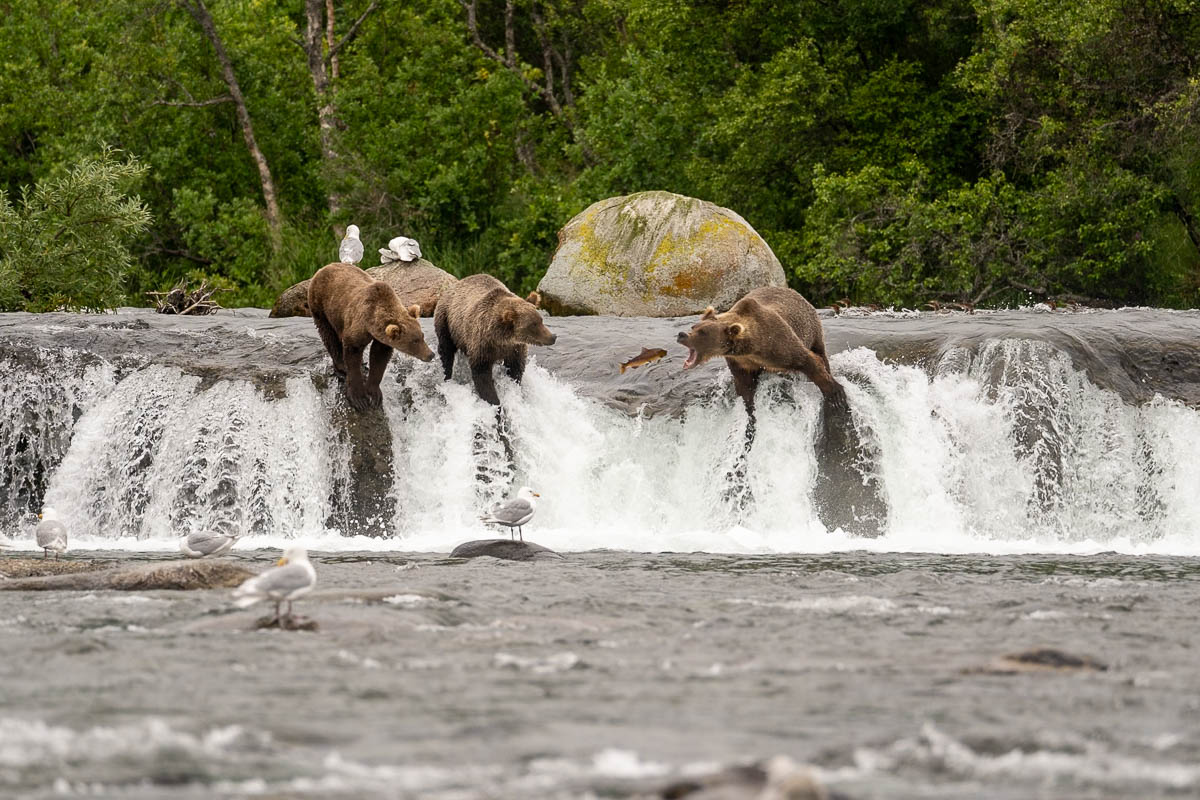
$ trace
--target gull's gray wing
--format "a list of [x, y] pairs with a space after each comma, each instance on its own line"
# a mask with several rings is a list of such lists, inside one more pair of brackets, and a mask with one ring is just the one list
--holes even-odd
[[200, 531], [189, 534], [187, 541], [188, 547], [195, 551], [208, 555], [215, 552], [237, 537], [232, 537], [227, 534], [210, 531]]
[[43, 520], [39, 522], [36, 531], [36, 540], [38, 545], [42, 547], [46, 547], [58, 541], [66, 542], [67, 536], [67, 532], [65, 526], [60, 521], [54, 520]]
[[286, 564], [268, 570], [260, 575], [255, 581], [252, 591], [274, 597], [286, 598], [298, 591], [310, 589], [315, 583], [315, 575], [302, 564]]
[[491, 511], [489, 516], [497, 522], [511, 526], [522, 524], [532, 515], [534, 508], [530, 502], [523, 498], [516, 498], [498, 503]]
[[360, 239], [347, 237], [342, 240], [339, 250], [339, 258], [342, 262], [356, 264], [363, 258], [364, 248]]

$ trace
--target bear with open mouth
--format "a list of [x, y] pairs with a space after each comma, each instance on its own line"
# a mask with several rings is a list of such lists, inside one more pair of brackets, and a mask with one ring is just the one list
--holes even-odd
[[690, 331], [679, 333], [677, 341], [690, 351], [683, 368], [691, 369], [715, 357], [724, 357], [733, 376], [736, 392], [742, 399], [749, 414], [753, 417], [755, 392], [762, 372], [802, 372], [819, 388], [827, 401], [844, 402], [844, 389], [831, 375], [821, 323], [812, 305], [796, 291], [782, 287], [762, 287], [748, 292], [728, 311], [719, 314], [710, 306]]

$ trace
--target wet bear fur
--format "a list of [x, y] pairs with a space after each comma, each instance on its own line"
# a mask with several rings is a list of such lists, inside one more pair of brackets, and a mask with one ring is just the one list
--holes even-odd
[[820, 321], [812, 305], [799, 293], [785, 287], [763, 287], [750, 291], [728, 311], [719, 314], [710, 306], [688, 333], [679, 333], [677, 341], [690, 349], [684, 368], [692, 368], [714, 357], [724, 357], [732, 374], [737, 394], [742, 398], [748, 412], [753, 416], [755, 392], [762, 372], [802, 372], [821, 390], [825, 399], [840, 405], [845, 401], [844, 388], [832, 377]]
[[[335, 372], [346, 380], [346, 394], [351, 405], [359, 411], [382, 404], [381, 381], [394, 348], [425, 362], [433, 360], [433, 353], [426, 343], [418, 321], [420, 306], [405, 307], [388, 283], [374, 279], [358, 267], [343, 263], [331, 263], [321, 268], [310, 281], [308, 300], [313, 320], [332, 360]], [[363, 351], [370, 345], [368, 372], [364, 380], [362, 369]]]
[[438, 340], [438, 349], [446, 380], [452, 377], [455, 355], [461, 350], [470, 365], [474, 385], [479, 396], [492, 405], [500, 405], [492, 374], [492, 365], [502, 361], [509, 376], [520, 382], [525, 368], [528, 345], [552, 345], [557, 337], [547, 329], [536, 306], [536, 295], [523, 299], [509, 291], [501, 281], [489, 275], [478, 274], [461, 279], [444, 290], [435, 309], [434, 322]]

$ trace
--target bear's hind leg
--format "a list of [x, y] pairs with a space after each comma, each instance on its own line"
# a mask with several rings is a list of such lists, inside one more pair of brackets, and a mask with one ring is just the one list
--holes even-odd
[[826, 401], [838, 404], [845, 404], [845, 392], [840, 383], [832, 377], [827, 357], [806, 350], [791, 367], [804, 373], [821, 391]]
[[340, 377], [344, 379], [346, 375], [345, 362], [342, 343], [340, 337], [322, 313], [314, 312], [313, 319], [319, 334], [331, 358], [335, 372]]

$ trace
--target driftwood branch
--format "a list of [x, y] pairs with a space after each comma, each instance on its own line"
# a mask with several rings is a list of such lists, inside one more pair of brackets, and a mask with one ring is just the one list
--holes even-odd
[[222, 307], [211, 297], [217, 292], [226, 290], [210, 286], [203, 279], [195, 290], [188, 290], [185, 280], [181, 279], [172, 289], [166, 292], [149, 291], [145, 294], [155, 299], [157, 313], [185, 315], [205, 315], [214, 313]]

